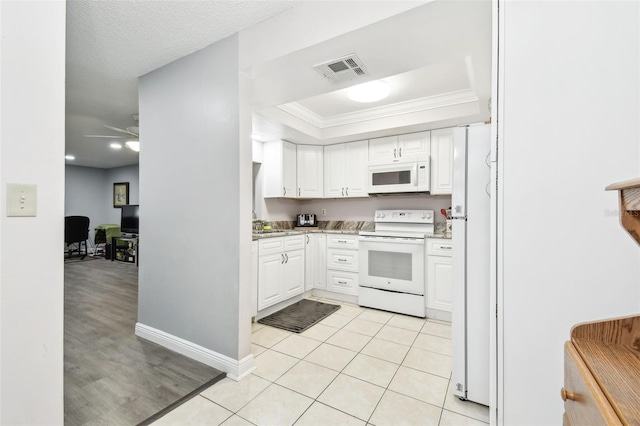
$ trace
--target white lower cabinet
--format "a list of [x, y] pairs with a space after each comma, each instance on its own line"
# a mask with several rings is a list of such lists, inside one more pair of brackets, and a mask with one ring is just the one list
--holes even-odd
[[252, 282], [251, 291], [251, 316], [254, 317], [257, 315], [257, 303], [258, 295], [257, 297], [258, 289], [258, 241], [252, 241], [252, 253], [251, 284]]
[[327, 275], [326, 286], [328, 291], [351, 295], [358, 295], [358, 235], [332, 234], [327, 234]]
[[304, 292], [305, 286], [305, 245], [304, 234], [292, 236], [268, 238], [259, 240], [258, 257], [258, 310], [262, 310], [279, 302]]
[[427, 291], [426, 306], [428, 310], [433, 310], [447, 312], [451, 313], [452, 307], [452, 261], [451, 257], [452, 247], [452, 243], [450, 239], [436, 239], [432, 238], [427, 240]]
[[327, 268], [326, 259], [326, 235], [321, 233], [310, 233], [305, 235], [306, 240], [305, 253], [305, 290], [310, 290], [314, 288], [326, 290], [326, 272]]

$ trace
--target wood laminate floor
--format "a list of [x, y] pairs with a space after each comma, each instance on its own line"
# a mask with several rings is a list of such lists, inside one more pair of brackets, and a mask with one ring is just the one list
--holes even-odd
[[205, 385], [224, 378], [224, 373], [155, 344], [135, 336], [134, 329], [137, 318], [137, 267], [133, 264], [114, 262], [101, 258], [93, 259], [83, 261], [73, 260], [65, 263], [64, 361], [64, 390], [65, 424], [69, 426], [92, 424], [117, 425], [134, 425], [139, 423]]

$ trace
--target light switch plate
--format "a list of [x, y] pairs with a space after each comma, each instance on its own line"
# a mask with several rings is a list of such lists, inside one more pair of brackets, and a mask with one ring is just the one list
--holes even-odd
[[35, 217], [37, 214], [37, 185], [33, 184], [27, 184], [7, 183], [7, 188], [6, 192], [7, 196], [6, 202], [7, 210], [7, 217]]

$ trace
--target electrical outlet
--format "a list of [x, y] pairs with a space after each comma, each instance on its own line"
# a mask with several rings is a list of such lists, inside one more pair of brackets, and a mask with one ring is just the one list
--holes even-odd
[[321, 215], [324, 216], [326, 216], [326, 209], [323, 208], [321, 211]]

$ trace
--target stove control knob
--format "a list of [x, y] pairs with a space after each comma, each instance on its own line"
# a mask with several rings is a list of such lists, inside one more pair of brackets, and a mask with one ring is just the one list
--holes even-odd
[[376, 217], [375, 215], [376, 218], [380, 218], [380, 213], [376, 213]]
[[385, 216], [384, 212], [383, 215], [382, 213], [380, 217], [382, 218], [386, 217]]

